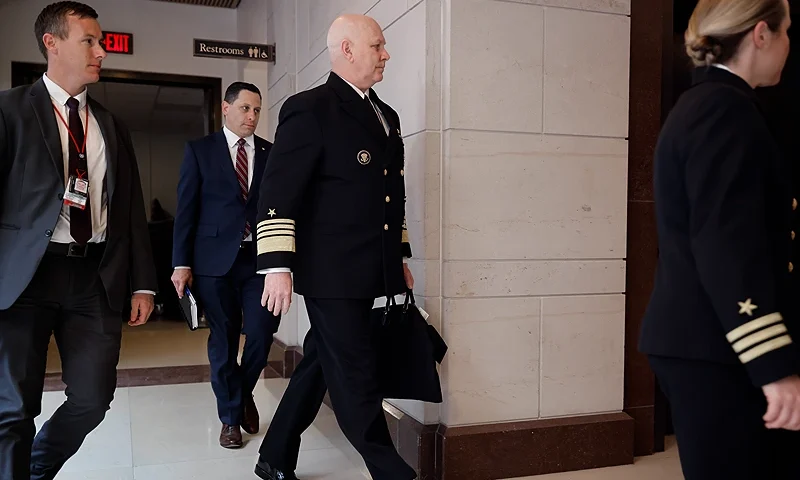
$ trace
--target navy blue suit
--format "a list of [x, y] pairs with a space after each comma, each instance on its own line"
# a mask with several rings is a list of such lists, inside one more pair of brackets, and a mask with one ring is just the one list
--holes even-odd
[[[221, 131], [187, 143], [178, 186], [178, 200], [174, 231], [173, 267], [191, 267], [193, 276], [192, 291], [206, 314], [210, 328], [208, 347], [212, 385], [217, 401], [220, 420], [226, 425], [241, 425], [245, 400], [252, 392], [267, 362], [268, 353], [280, 320], [261, 305], [264, 276], [256, 273], [255, 227], [259, 191], [258, 187], [272, 143], [256, 136], [248, 137], [255, 151], [252, 163], [252, 178], [246, 203], [242, 197], [226, 135]], [[237, 363], [240, 335], [243, 330], [246, 339], [241, 366]], [[246, 239], [244, 235], [247, 220], [254, 232]]]

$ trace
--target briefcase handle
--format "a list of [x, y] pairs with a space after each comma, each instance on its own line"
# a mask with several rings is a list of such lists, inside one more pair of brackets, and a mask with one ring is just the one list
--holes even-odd
[[413, 292], [411, 289], [408, 289], [406, 293], [406, 298], [404, 304], [404, 311], [407, 311], [409, 303], [409, 299], [411, 305], [415, 305], [415, 300]]
[[[386, 325], [390, 309], [397, 306], [394, 296], [387, 296], [382, 322], [383, 325]], [[405, 316], [408, 311], [409, 305], [415, 305], [415, 301], [412, 289], [407, 289], [405, 299], [403, 305], [402, 311], [402, 315]]]
[[393, 296], [387, 296], [383, 314], [382, 322], [381, 322], [383, 326], [386, 326], [387, 324], [391, 307], [396, 306], [395, 300]]

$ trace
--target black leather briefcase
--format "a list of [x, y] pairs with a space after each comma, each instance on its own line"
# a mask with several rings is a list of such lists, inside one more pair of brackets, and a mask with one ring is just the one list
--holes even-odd
[[413, 292], [408, 291], [403, 305], [397, 305], [394, 297], [387, 297], [386, 307], [373, 308], [372, 313], [373, 338], [377, 353], [379, 382], [383, 398], [416, 400], [439, 404], [442, 400], [442, 392], [436, 363], [441, 363], [447, 351], [447, 345], [435, 328], [427, 322], [414, 301]]

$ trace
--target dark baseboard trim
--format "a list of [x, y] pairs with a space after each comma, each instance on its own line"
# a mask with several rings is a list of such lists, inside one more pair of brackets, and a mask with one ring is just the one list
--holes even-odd
[[623, 411], [634, 419], [635, 427], [634, 456], [641, 456], [650, 455], [656, 452], [660, 452], [664, 451], [664, 432], [655, 432], [654, 429], [659, 423], [655, 421], [655, 417], [658, 413], [654, 406], [646, 406], [642, 407], [625, 408]]
[[280, 360], [271, 361], [267, 364], [271, 367], [278, 373], [281, 378], [290, 378], [296, 367], [302, 358], [302, 347], [298, 346], [288, 346], [284, 343], [276, 338], [273, 340], [272, 351], [276, 352]]
[[436, 470], [437, 464], [437, 432], [440, 428], [440, 424], [423, 424], [385, 401], [383, 405], [385, 415], [392, 439], [401, 457], [417, 472], [418, 480], [440, 480]]
[[499, 478], [514, 478], [631, 464], [634, 459], [634, 419], [622, 412], [608, 414], [460, 427], [449, 427], [423, 424], [384, 401], [384, 411], [393, 441], [403, 459], [417, 471], [419, 480], [491, 480]]
[[441, 476], [436, 480], [451, 480], [468, 478], [472, 480], [487, 480], [539, 475], [629, 464], [633, 464], [634, 421], [629, 415], [620, 412], [607, 414], [463, 427], [441, 427], [438, 432], [437, 443], [441, 460]]
[[[188, 366], [174, 366], [145, 368], [117, 369], [117, 388], [147, 386], [167, 385], [210, 382], [210, 365], [190, 365]], [[62, 380], [62, 372], [46, 373], [44, 385], [44, 391], [64, 391], [66, 387]], [[279, 378], [282, 376], [269, 364], [262, 374], [262, 378]]]

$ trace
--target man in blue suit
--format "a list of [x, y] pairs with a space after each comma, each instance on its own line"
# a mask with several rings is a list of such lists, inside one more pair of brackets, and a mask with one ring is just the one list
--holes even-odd
[[[208, 347], [212, 385], [222, 426], [220, 445], [225, 448], [238, 448], [243, 445], [241, 429], [250, 434], [258, 433], [259, 419], [252, 393], [267, 362], [269, 351], [279, 324], [279, 316], [274, 315], [261, 305], [264, 277], [256, 273], [255, 231], [260, 181], [272, 143], [254, 135], [261, 111], [261, 93], [255, 85], [236, 81], [228, 87], [222, 106], [225, 123], [223, 130], [187, 144], [178, 187], [178, 200], [174, 231], [173, 264], [174, 270], [172, 281], [179, 296], [183, 297], [187, 284], [206, 313], [210, 327]], [[246, 337], [241, 366], [238, 364], [239, 340], [242, 330]]]

